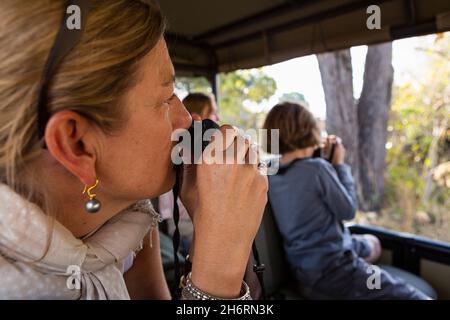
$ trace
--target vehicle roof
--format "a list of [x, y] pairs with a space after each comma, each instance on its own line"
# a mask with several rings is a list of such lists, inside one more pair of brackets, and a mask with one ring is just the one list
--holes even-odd
[[[178, 75], [210, 75], [216, 73], [263, 66], [306, 55], [346, 48], [357, 45], [372, 44], [408, 37], [450, 30], [450, 1], [446, 0], [268, 0], [229, 0], [225, 1], [207, 0], [161, 0], [160, 5], [168, 21], [168, 31], [166, 37]], [[368, 6], [377, 4], [381, 10], [381, 30], [369, 30], [365, 24], [369, 15], [366, 11]]]

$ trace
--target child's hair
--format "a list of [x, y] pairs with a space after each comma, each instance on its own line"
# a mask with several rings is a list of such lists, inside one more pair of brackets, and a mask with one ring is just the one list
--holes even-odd
[[[274, 106], [270, 111], [267, 116], [264, 123], [264, 129], [268, 129], [268, 134], [267, 141], [271, 141], [271, 129], [279, 129], [279, 152], [282, 154], [298, 149], [310, 147], [314, 147], [319, 145], [321, 136], [319, 127], [315, 118], [307, 108], [297, 103], [284, 102]], [[271, 147], [269, 142], [267, 145], [267, 152], [271, 153]]]
[[202, 93], [191, 93], [183, 99], [183, 103], [186, 108], [191, 114], [195, 113], [201, 116], [205, 113], [205, 109], [207, 114], [209, 114], [212, 112], [213, 105], [212, 107], [212, 97], [206, 94]]

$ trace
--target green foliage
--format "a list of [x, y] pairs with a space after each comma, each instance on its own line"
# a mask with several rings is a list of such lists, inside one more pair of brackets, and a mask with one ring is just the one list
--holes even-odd
[[184, 77], [177, 77], [175, 82], [175, 86], [177, 90], [187, 94], [187, 93], [200, 92], [212, 94], [212, 90], [211, 85], [206, 78], [202, 77], [194, 77], [190, 78]]
[[291, 92], [289, 93], [285, 93], [280, 97], [279, 102], [285, 102], [298, 103], [306, 106], [308, 105], [306, 100], [303, 94], [296, 92]]
[[[262, 112], [252, 112], [247, 106], [250, 104], [257, 105], [270, 98], [276, 92], [276, 84], [275, 80], [267, 75], [260, 69], [254, 69], [250, 70], [239, 70], [234, 72], [218, 74], [219, 88], [219, 115], [222, 123], [227, 123], [239, 126], [244, 129], [252, 128], [256, 128], [261, 125]], [[177, 89], [186, 92], [203, 92], [212, 93], [211, 86], [205, 78], [177, 78], [176, 85]]]
[[276, 92], [276, 83], [274, 79], [268, 76], [260, 69], [254, 69], [252, 70], [242, 70], [219, 75], [220, 91], [219, 101], [220, 109], [220, 114], [221, 120], [225, 123], [230, 123], [238, 126], [244, 129], [255, 128], [260, 124], [261, 112], [253, 112], [248, 109], [246, 104], [259, 104], [268, 99]]
[[411, 82], [395, 88], [388, 129], [385, 211], [388, 215], [392, 214], [402, 221], [400, 229], [450, 241], [450, 188], [445, 185], [439, 185], [433, 177], [433, 172], [439, 166], [449, 161], [450, 151], [449, 129], [450, 119], [450, 66], [448, 58], [450, 54], [450, 37], [444, 37], [438, 36], [433, 47], [427, 50], [429, 62], [426, 76]]

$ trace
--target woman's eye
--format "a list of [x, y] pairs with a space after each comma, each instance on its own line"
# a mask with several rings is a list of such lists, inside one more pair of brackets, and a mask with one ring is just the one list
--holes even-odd
[[170, 105], [170, 104], [174, 99], [176, 96], [176, 94], [173, 94], [169, 99], [164, 102], [164, 105]]

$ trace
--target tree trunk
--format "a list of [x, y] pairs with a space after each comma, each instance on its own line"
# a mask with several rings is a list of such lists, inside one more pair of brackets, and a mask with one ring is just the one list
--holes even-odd
[[387, 126], [391, 101], [392, 84], [393, 80], [392, 53], [392, 43], [385, 43], [379, 45], [369, 46], [366, 58], [362, 93], [358, 103], [359, 161], [359, 189], [360, 195], [359, 200], [360, 210], [367, 211], [379, 210], [381, 207], [384, 188], [384, 177], [387, 135]]
[[389, 114], [393, 76], [393, 69], [391, 64], [392, 56], [392, 43], [368, 46], [364, 75], [363, 89], [358, 104], [354, 101], [353, 92], [351, 55], [349, 49], [317, 55], [325, 96], [327, 111], [327, 130], [329, 134], [335, 134], [341, 137], [346, 148], [346, 161], [351, 167], [356, 184], [360, 209], [364, 211], [378, 210], [381, 206], [384, 184], [385, 157], [386, 153], [385, 147], [387, 136], [387, 123]]
[[326, 120], [326, 127], [328, 134], [334, 134], [342, 138], [344, 144], [346, 149], [346, 162], [351, 166], [354, 177], [357, 179], [358, 169], [358, 135], [356, 134], [358, 130], [356, 105], [354, 100], [353, 93], [352, 72], [351, 55], [349, 49], [317, 55], [324, 91], [327, 111]]

